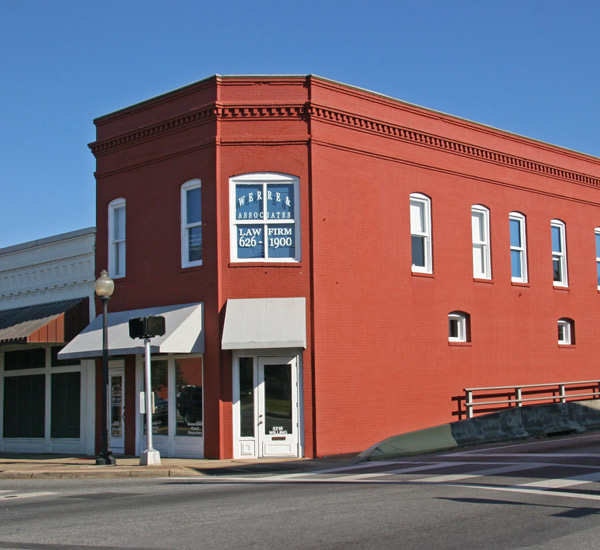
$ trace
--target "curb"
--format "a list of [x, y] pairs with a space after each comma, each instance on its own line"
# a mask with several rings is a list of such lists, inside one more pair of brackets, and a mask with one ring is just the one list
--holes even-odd
[[128, 468], [121, 470], [81, 470], [77, 469], [37, 470], [10, 470], [0, 471], [0, 480], [37, 479], [37, 480], [48, 479], [103, 479], [126, 478], [153, 478], [176, 477], [204, 477], [206, 474], [185, 469], [147, 469], [141, 470]]
[[207, 461], [190, 459], [188, 464], [175, 465], [169, 464], [143, 466], [131, 464], [99, 466], [90, 463], [82, 464], [73, 463], [71, 457], [44, 457], [44, 462], [31, 458], [12, 458], [5, 464], [0, 461], [0, 480], [20, 480], [79, 479], [186, 478], [199, 478], [216, 477], [224, 475], [268, 475], [276, 473], [306, 472], [336, 465], [355, 463], [360, 459], [354, 455], [352, 459], [342, 455], [330, 458], [269, 462], [259, 461], [251, 462], [223, 460]]

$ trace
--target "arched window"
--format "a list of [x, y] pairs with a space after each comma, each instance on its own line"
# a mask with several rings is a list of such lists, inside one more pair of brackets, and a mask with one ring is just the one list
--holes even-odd
[[470, 341], [470, 314], [460, 311], [455, 311], [448, 314], [448, 329], [449, 327], [448, 338], [449, 342], [466, 342]]
[[526, 283], [528, 281], [527, 266], [527, 253], [526, 230], [526, 220], [523, 214], [516, 212], [511, 212], [509, 215], [510, 241], [511, 267], [511, 280], [514, 282]]
[[566, 237], [566, 230], [564, 222], [555, 219], [551, 221], [552, 256], [553, 266], [553, 286], [568, 287], [567, 264]]
[[568, 318], [562, 318], [558, 320], [558, 345], [575, 345], [575, 340], [574, 321]]
[[110, 202], [108, 206], [108, 272], [111, 278], [120, 278], [125, 277], [126, 273], [126, 200], [123, 198], [117, 198]]
[[433, 273], [432, 258], [432, 234], [431, 211], [431, 199], [425, 195], [418, 193], [414, 193], [410, 195], [410, 216], [411, 238], [412, 272]]
[[181, 234], [182, 268], [202, 265], [202, 220], [201, 181], [197, 178], [184, 183], [181, 187]]
[[300, 230], [299, 178], [290, 175], [277, 173], [253, 173], [231, 177], [230, 182], [230, 211], [231, 227], [230, 238], [232, 262], [297, 262], [301, 261]]
[[595, 229], [595, 242], [596, 256], [597, 278], [597, 286], [600, 291], [600, 226]]
[[473, 205], [471, 210], [472, 232], [473, 262], [473, 274], [474, 278], [485, 279], [491, 279], [490, 230], [489, 211], [485, 206], [479, 205]]

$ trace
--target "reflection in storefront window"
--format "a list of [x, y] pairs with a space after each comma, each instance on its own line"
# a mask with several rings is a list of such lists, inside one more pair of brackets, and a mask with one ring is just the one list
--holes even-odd
[[203, 373], [201, 356], [193, 358], [178, 359], [175, 361], [176, 375], [177, 406], [176, 417], [176, 436], [203, 436], [203, 404], [202, 383]]
[[248, 357], [242, 357], [239, 361], [239, 375], [240, 397], [240, 433], [241, 437], [254, 437], [254, 390], [253, 367], [253, 359]]
[[291, 370], [289, 364], [273, 364], [264, 366], [265, 402], [265, 432], [272, 435], [287, 434], [293, 433], [292, 412], [291, 379]]
[[110, 375], [110, 400], [111, 404], [110, 413], [110, 421], [111, 437], [119, 438], [122, 437], [122, 414], [123, 392], [122, 384], [123, 382], [123, 377], [119, 375]]
[[[168, 435], [168, 364], [167, 360], [153, 360], [151, 366], [151, 388], [154, 395], [154, 400], [155, 410], [152, 416], [152, 431], [154, 435]], [[145, 434], [146, 432], [145, 414], [143, 424]]]

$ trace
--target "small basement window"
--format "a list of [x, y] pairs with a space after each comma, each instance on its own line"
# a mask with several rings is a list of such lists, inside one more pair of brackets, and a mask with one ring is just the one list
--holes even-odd
[[464, 312], [456, 311], [448, 314], [448, 325], [449, 329], [448, 342], [466, 342], [470, 341], [470, 315]]
[[567, 318], [563, 318], [558, 320], [558, 345], [574, 345], [575, 341], [574, 334], [574, 324], [573, 320]]

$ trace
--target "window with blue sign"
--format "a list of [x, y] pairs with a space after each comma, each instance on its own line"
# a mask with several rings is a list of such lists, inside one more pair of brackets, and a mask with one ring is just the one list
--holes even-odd
[[232, 236], [231, 240], [232, 252], [232, 261], [280, 261], [287, 262], [300, 260], [298, 197], [298, 179], [292, 176], [271, 173], [240, 175], [231, 179], [231, 196]]

